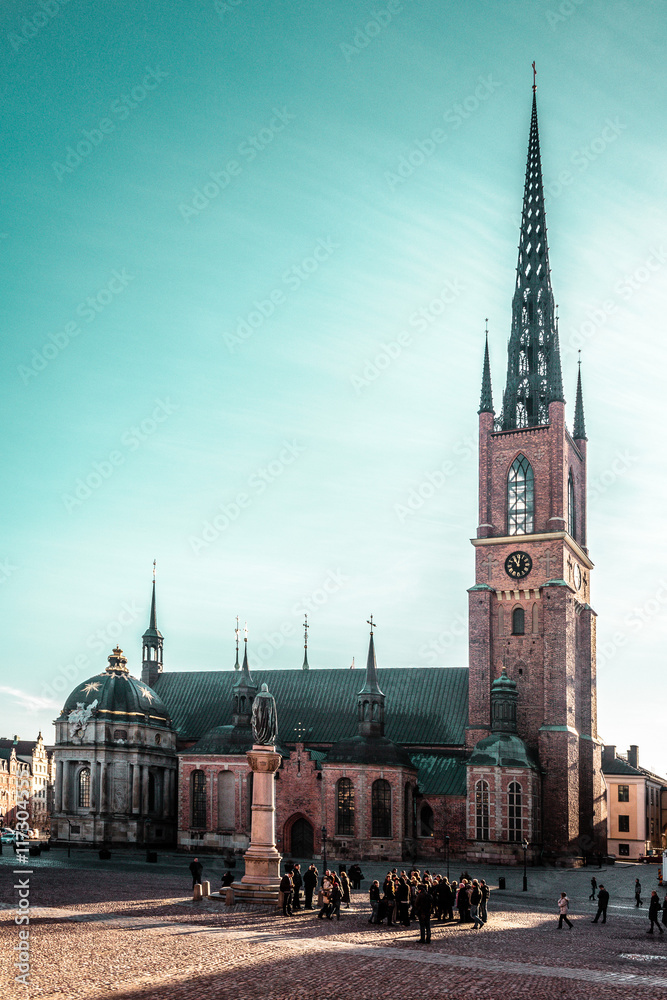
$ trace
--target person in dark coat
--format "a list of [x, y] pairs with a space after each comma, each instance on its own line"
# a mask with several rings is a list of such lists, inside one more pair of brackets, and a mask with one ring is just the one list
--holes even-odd
[[635, 884], [634, 892], [636, 903], [635, 902], [636, 909], [643, 905], [641, 898], [641, 885], [640, 880], [636, 877]]
[[303, 884], [303, 878], [300, 869], [300, 863], [295, 863], [292, 874], [293, 890], [293, 897], [292, 908], [294, 912], [301, 909], [301, 902], [300, 895]]
[[340, 880], [342, 892], [342, 901], [346, 908], [350, 908], [350, 881], [346, 872], [341, 872], [340, 876]]
[[460, 923], [469, 922], [470, 918], [470, 901], [469, 899], [468, 884], [464, 878], [459, 884], [456, 903], [459, 914]]
[[282, 877], [279, 888], [282, 893], [282, 910], [283, 916], [292, 915], [292, 909], [293, 887], [292, 876], [286, 871]]
[[361, 882], [364, 877], [360, 867], [357, 863], [351, 866], [349, 872], [349, 876], [353, 890], [359, 890], [361, 887]]
[[473, 929], [479, 929], [484, 923], [479, 914], [479, 907], [482, 901], [482, 894], [477, 880], [473, 880], [470, 895], [470, 910], [471, 918], [473, 921]]
[[667, 925], [667, 894], [666, 892], [662, 908], [662, 919], [663, 925]]
[[398, 921], [406, 927], [410, 927], [410, 918], [409, 914], [410, 906], [410, 888], [406, 876], [401, 876], [396, 891], [396, 895], [398, 906]]
[[382, 922], [382, 920], [386, 915], [387, 922], [387, 926], [391, 926], [393, 923], [395, 904], [395, 893], [393, 881], [390, 878], [385, 881], [383, 897], [381, 901], [383, 918], [379, 919], [378, 922]]
[[606, 915], [609, 898], [609, 893], [605, 888], [602, 882], [599, 887], [598, 896], [598, 908], [597, 913], [592, 922], [597, 923], [600, 916], [602, 916], [602, 924], [606, 923]]
[[480, 903], [479, 914], [483, 922], [486, 923], [488, 919], [488, 903], [491, 892], [490, 888], [483, 878], [480, 882], [480, 889], [482, 897], [482, 902]]
[[201, 884], [201, 878], [203, 870], [203, 865], [199, 862], [198, 858], [196, 858], [190, 863], [189, 868], [192, 875], [193, 883], [193, 889], [196, 884]]
[[229, 886], [234, 882], [235, 878], [231, 871], [228, 870], [223, 873], [221, 883], [222, 887], [225, 888]]
[[415, 906], [415, 910], [419, 921], [420, 929], [420, 943], [430, 943], [431, 939], [431, 923], [432, 901], [426, 884], [422, 884], [417, 895]]
[[371, 907], [371, 916], [369, 919], [369, 923], [378, 923], [380, 898], [381, 894], [378, 880], [374, 880], [370, 887], [369, 894], [369, 899]]
[[337, 878], [336, 880], [335, 878], [330, 897], [331, 903], [328, 914], [327, 913], [328, 919], [332, 919], [335, 914], [337, 920], [341, 920], [340, 913], [340, 908], [343, 895], [341, 885]]
[[597, 881], [594, 875], [590, 880], [591, 884], [591, 893], [588, 900], [595, 900], [596, 898]]
[[315, 865], [311, 864], [303, 877], [304, 892], [305, 898], [305, 909], [313, 910], [312, 900], [314, 890], [317, 886], [319, 874]]
[[660, 934], [664, 933], [659, 920], [659, 916], [661, 908], [659, 898], [657, 892], [653, 890], [650, 897], [648, 915], [650, 922], [650, 928], [647, 933], [654, 934], [654, 925], [658, 927]]
[[453, 910], [454, 894], [451, 885], [446, 877], [440, 880], [438, 887], [439, 907], [439, 920], [453, 921]]

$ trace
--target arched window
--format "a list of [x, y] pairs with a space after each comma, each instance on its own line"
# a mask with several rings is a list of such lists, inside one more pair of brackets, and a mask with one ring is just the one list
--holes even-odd
[[532, 533], [534, 529], [534, 479], [532, 467], [524, 455], [519, 455], [512, 464], [507, 478], [507, 535], [514, 535]]
[[425, 803], [422, 806], [420, 812], [420, 837], [433, 837], [434, 833], [434, 820], [433, 811], [429, 805]]
[[574, 480], [572, 472], [570, 471], [568, 482], [568, 531], [571, 536], [576, 539], [576, 516], [575, 501]]
[[354, 836], [354, 787], [352, 781], [348, 778], [341, 778], [337, 784], [337, 832], [339, 835], [350, 836]]
[[475, 789], [476, 827], [476, 840], [489, 841], [489, 788], [488, 783], [481, 779], [476, 782]]
[[523, 836], [522, 813], [522, 792], [521, 785], [517, 782], [513, 782], [509, 784], [508, 793], [508, 840], [511, 842], [520, 842]]
[[235, 830], [235, 777], [233, 771], [226, 770], [218, 773], [218, 828], [225, 830]]
[[206, 780], [205, 773], [201, 770], [196, 770], [192, 772], [191, 785], [191, 806], [192, 826], [196, 828], [206, 828]]
[[372, 837], [391, 838], [391, 788], [388, 781], [384, 779], [378, 779], [373, 783], [372, 790]]
[[523, 607], [516, 607], [512, 613], [512, 635], [525, 635], [525, 613]]
[[79, 808], [90, 808], [90, 787], [91, 775], [90, 768], [84, 766], [79, 773], [78, 778], [78, 794], [77, 799]]

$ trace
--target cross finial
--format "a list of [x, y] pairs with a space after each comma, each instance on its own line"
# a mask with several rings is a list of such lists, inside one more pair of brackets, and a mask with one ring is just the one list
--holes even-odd
[[304, 648], [307, 648], [308, 631], [309, 627], [307, 619], [307, 612], [304, 616], [304, 625], [303, 623], [304, 631]]
[[155, 583], [156, 573], [156, 561], [154, 558], [153, 563], [153, 580]]
[[374, 629], [376, 627], [377, 627], [375, 622], [373, 621], [373, 617], [372, 613], [370, 617], [367, 621], [367, 622], [371, 627], [371, 631], [370, 633], [372, 637]]
[[535, 93], [536, 89], [536, 64], [534, 60], [532, 64], [533, 74], [533, 93]]
[[248, 639], [248, 633], [247, 620], [244, 625], [244, 642], [247, 643]]
[[235, 632], [236, 648], [237, 656], [238, 658], [239, 642], [239, 636], [240, 632], [239, 627], [239, 617], [237, 614], [236, 619], [236, 625]]
[[581, 349], [578, 349], [578, 364], [580, 370], [581, 364]]
[[302, 738], [308, 731], [302, 724], [300, 721], [295, 728], [294, 726], [294, 731], [296, 732], [298, 741], [303, 742]]
[[489, 317], [485, 318], [485, 331], [487, 338], [488, 336], [488, 322], [489, 322], [488, 318]]

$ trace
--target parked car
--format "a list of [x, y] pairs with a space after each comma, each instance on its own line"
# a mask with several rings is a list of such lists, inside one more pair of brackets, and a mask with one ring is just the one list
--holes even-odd
[[3, 832], [0, 839], [2, 843], [13, 843], [16, 839], [16, 834], [12, 831]]
[[645, 864], [662, 864], [662, 852], [660, 852], [649, 850], [646, 855], [640, 855], [639, 858], [640, 861]]

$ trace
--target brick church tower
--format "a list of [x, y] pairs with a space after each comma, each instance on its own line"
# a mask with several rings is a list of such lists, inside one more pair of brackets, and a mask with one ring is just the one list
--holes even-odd
[[475, 540], [476, 582], [469, 592], [469, 720], [466, 743], [470, 749], [491, 732], [491, 687], [503, 671], [516, 683], [518, 734], [539, 762], [541, 772], [541, 842], [546, 851], [562, 854], [606, 849], [601, 769], [601, 747], [597, 734], [595, 643], [595, 613], [589, 604], [592, 564], [586, 545], [586, 439], [580, 372], [578, 377], [573, 433], [566, 426], [556, 312], [551, 285], [535, 91], [534, 87], [515, 291], [513, 298], [506, 385], [500, 417], [494, 415], [487, 334], [479, 415], [479, 523]]

